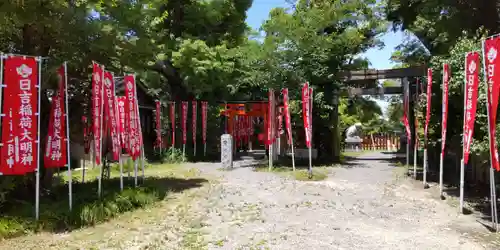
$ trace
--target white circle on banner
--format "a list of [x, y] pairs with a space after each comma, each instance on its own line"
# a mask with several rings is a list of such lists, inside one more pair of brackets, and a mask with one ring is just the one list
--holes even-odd
[[492, 63], [496, 58], [497, 54], [497, 50], [493, 47], [492, 48], [491, 47], [487, 53], [487, 57], [490, 63]]

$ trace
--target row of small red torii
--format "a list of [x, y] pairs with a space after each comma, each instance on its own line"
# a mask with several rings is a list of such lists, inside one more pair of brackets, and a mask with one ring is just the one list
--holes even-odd
[[[488, 130], [490, 149], [490, 188], [492, 216], [493, 227], [498, 231], [498, 224], [496, 204], [496, 192], [494, 174], [494, 170], [500, 171], [500, 166], [496, 138], [496, 119], [500, 88], [500, 60], [498, 54], [500, 47], [500, 38], [498, 34], [487, 38], [483, 41], [482, 48], [482, 56], [483, 72], [486, 83], [487, 91], [487, 108]], [[464, 67], [464, 91], [463, 154], [460, 173], [460, 212], [463, 213], [464, 195], [464, 166], [468, 163], [473, 136], [477, 105], [481, 54], [477, 51], [473, 51], [465, 54], [464, 59], [465, 64]], [[441, 146], [439, 179], [440, 195], [443, 195], [443, 162], [445, 151], [448, 107], [449, 83], [451, 79], [451, 72], [449, 64], [443, 63], [442, 108], [441, 137]], [[428, 186], [426, 177], [428, 165], [427, 158], [427, 136], [431, 113], [432, 79], [432, 69], [429, 68], [427, 72], [427, 95], [426, 106], [427, 104], [424, 132], [424, 168], [423, 176], [424, 186]], [[409, 143], [411, 138], [411, 134], [409, 120], [409, 88], [406, 88], [404, 99], [404, 114], [402, 118]], [[415, 146], [414, 157], [414, 175], [416, 178], [416, 163], [417, 159], [416, 155], [419, 141], [417, 136], [413, 142]], [[415, 118], [415, 126], [417, 132], [418, 130], [418, 124]]]

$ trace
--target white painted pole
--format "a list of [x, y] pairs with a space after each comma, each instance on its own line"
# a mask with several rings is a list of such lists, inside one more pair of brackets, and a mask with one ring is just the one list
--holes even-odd
[[137, 159], [133, 161], [134, 163], [134, 186], [137, 187], [138, 183], [138, 166]]
[[70, 148], [70, 138], [69, 117], [69, 113], [68, 92], [68, 83], [67, 78], [68, 80], [67, 71], [67, 62], [64, 62], [64, 82], [65, 94], [66, 116], [66, 134], [67, 154], [67, 158], [68, 178], [68, 182], [69, 202], [69, 206], [70, 212], [72, 209], [72, 177], [71, 160], [70, 155], [71, 157]]
[[496, 191], [495, 173], [493, 169], [491, 169], [492, 175], [492, 184], [493, 198], [494, 216], [495, 232], [498, 232], [498, 221], [497, 208]]
[[[496, 231], [498, 230], [497, 221], [496, 203], [495, 184], [494, 176], [493, 163], [493, 156], [490, 150], [490, 194], [491, 208], [492, 226]], [[489, 141], [496, 140], [491, 134], [490, 127], [491, 127], [490, 114], [490, 106], [487, 102], [486, 108], [487, 106], [487, 110], [488, 132], [488, 137]], [[485, 59], [483, 55], [482, 62], [483, 60], [483, 73], [485, 77], [487, 76]], [[482, 52], [484, 56], [485, 54], [484, 42], [482, 46]]]
[[296, 169], [295, 165], [295, 161], [294, 150], [293, 137], [291, 137], [291, 146], [290, 144], [291, 148], [292, 164], [293, 171], [297, 170]]
[[120, 175], [120, 189], [122, 192], [124, 187], [123, 174], [123, 164], [122, 155], [120, 151], [119, 159]]
[[428, 161], [428, 155], [427, 148], [425, 148], [424, 151], [424, 156], [423, 173], [423, 179], [424, 189], [427, 184], [427, 177]]
[[[40, 186], [40, 169], [41, 147], [40, 132], [41, 126], [41, 90], [42, 90], [41, 83], [42, 57], [37, 57], [36, 59], [38, 62], [38, 110], [37, 114], [38, 118], [37, 125], [38, 129], [37, 138], [37, 159], [36, 180], [36, 186], [35, 209], [35, 216], [36, 220], [39, 220], [39, 216]], [[1, 70], [3, 71], [3, 66]]]
[[443, 184], [444, 166], [444, 154], [442, 153], [440, 153], [440, 164], [439, 181], [439, 193], [441, 197], [443, 194]]
[[101, 164], [99, 164], [98, 186], [98, 195], [99, 199], [101, 197], [102, 189], [102, 182], [103, 164], [102, 153], [103, 145], [102, 147], [103, 137], [103, 127], [102, 129], [103, 124], [103, 120], [104, 100], [103, 102], [104, 94], [104, 71], [105, 69], [103, 65], [102, 67], [101, 82], [101, 95], [100, 93], [101, 104], [99, 108], [100, 120], [100, 128], [99, 126], [100, 131], [98, 131], [100, 134], [100, 152], [96, 152], [96, 154], [99, 154], [101, 159]]
[[204, 144], [204, 156], [206, 156], [206, 146], [207, 146], [205, 142]]
[[[116, 132], [118, 136], [119, 145], [119, 158], [120, 178], [120, 190], [123, 191], [123, 171], [122, 152], [122, 139], [123, 135], [121, 134], [121, 130], [120, 125], [118, 125], [117, 129], [116, 127]], [[118, 103], [116, 97], [116, 85], [115, 83], [113, 90], [113, 95], [115, 106], [114, 104], [115, 110], [114, 110], [116, 122], [116, 124], [121, 124], [120, 123], [120, 111], [118, 105]], [[124, 86], [126, 89], [125, 83], [124, 81]], [[113, 74], [113, 78], [114, 80], [114, 76]]]
[[461, 159], [460, 176], [460, 205], [459, 209], [460, 213], [462, 213], [464, 212], [463, 207], [464, 209], [464, 174], [465, 168], [464, 163], [464, 159]]
[[414, 147], [414, 158], [413, 156], [414, 160], [413, 158], [414, 163], [413, 161], [414, 165], [413, 163], [414, 167], [413, 165], [414, 171], [414, 178], [417, 179], [417, 143], [415, 139], [414, 142], [415, 140]]
[[143, 137], [142, 136], [142, 132], [141, 119], [139, 109], [138, 100], [137, 89], [137, 85], [135, 77], [135, 73], [133, 76], [134, 77], [135, 89], [135, 94], [136, 100], [135, 100], [137, 111], [136, 110], [136, 115], [138, 123], [138, 128], [140, 132], [140, 136], [142, 145], [140, 145], [140, 149], [141, 159], [140, 158], [141, 163], [142, 175], [142, 179], [144, 182], [145, 174], [145, 169], [144, 171], [145, 165], [144, 145]]
[[[308, 130], [310, 141], [310, 146], [308, 151], [309, 155], [309, 169], [308, 174], [309, 179], [312, 179], [313, 174], [312, 163], [312, 151], [313, 141], [312, 136], [313, 138], [312, 131], [312, 117], [313, 99], [312, 95], [309, 95], [309, 130]], [[312, 91], [313, 90], [309, 91], [312, 92]]]
[[83, 161], [82, 176], [82, 183], [86, 182], [85, 181], [85, 175], [86, 161], [85, 159], [86, 155], [84, 155]]

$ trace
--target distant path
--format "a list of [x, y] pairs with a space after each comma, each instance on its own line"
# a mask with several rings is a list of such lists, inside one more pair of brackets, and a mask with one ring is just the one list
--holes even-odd
[[392, 156], [376, 152], [360, 156], [348, 166], [334, 169], [334, 174], [325, 181], [312, 183], [295, 181], [270, 173], [255, 172], [250, 168], [238, 167], [231, 171], [216, 171], [213, 166], [199, 164], [198, 167], [202, 172], [219, 175], [222, 179], [220, 188], [216, 196], [218, 202], [208, 209], [205, 224], [206, 239], [209, 249], [347, 249], [458, 249], [489, 249], [474, 240], [462, 236], [456, 228], [460, 221], [455, 210], [444, 202], [436, 200], [406, 180], [396, 178], [398, 170], [385, 160]]

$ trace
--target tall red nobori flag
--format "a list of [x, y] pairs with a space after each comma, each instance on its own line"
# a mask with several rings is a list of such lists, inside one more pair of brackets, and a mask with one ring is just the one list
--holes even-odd
[[292, 137], [291, 120], [288, 102], [288, 89], [286, 88], [282, 90], [284, 106], [284, 116], [286, 129], [287, 133], [288, 144], [289, 146], [292, 142]]
[[127, 117], [127, 113], [125, 109], [126, 103], [126, 97], [124, 96], [117, 96], [116, 99], [118, 113], [119, 127], [119, 131], [121, 142], [121, 147], [127, 151], [128, 154], [129, 152], [129, 143], [128, 136], [127, 121], [126, 123]]
[[174, 147], [175, 147], [175, 134], [176, 130], [175, 115], [175, 102], [172, 102], [170, 106], [170, 118], [171, 122], [172, 136], [172, 142], [171, 146]]
[[470, 152], [470, 148], [472, 140], [473, 133], [476, 113], [478, 90], [479, 80], [479, 52], [471, 52], [466, 54], [465, 63], [465, 83], [464, 94], [465, 104], [464, 102], [465, 109], [464, 113], [463, 152], [464, 164], [467, 164]]
[[127, 113], [126, 118], [126, 126], [129, 130], [128, 139], [129, 137], [129, 153], [132, 159], [135, 160], [139, 157], [140, 153], [140, 137], [139, 133], [141, 132], [139, 126], [137, 114], [138, 114], [137, 103], [135, 77], [134, 75], [127, 75], [124, 77], [125, 91], [126, 101], [125, 105], [125, 109]]
[[302, 106], [303, 116], [304, 126], [306, 138], [306, 145], [309, 149], [311, 146], [311, 133], [312, 131], [310, 121], [311, 123], [310, 115], [311, 117], [310, 102], [310, 94], [313, 92], [309, 90], [308, 84], [307, 82], [303, 85], [302, 92]]
[[427, 71], [427, 90], [426, 97], [427, 101], [426, 106], [427, 104], [426, 111], [426, 119], [424, 129], [424, 142], [426, 146], [427, 140], [428, 128], [430, 120], [431, 114], [431, 109], [432, 89], [432, 70], [430, 67]]
[[48, 130], [48, 134], [46, 142], [46, 149], [44, 159], [44, 166], [48, 168], [64, 167], [67, 163], [67, 148], [65, 144], [66, 143], [65, 108], [64, 102], [65, 94], [65, 84], [66, 80], [65, 67], [61, 66], [57, 73], [59, 78], [59, 89], [52, 98], [52, 103]]
[[110, 134], [112, 145], [112, 150], [113, 160], [118, 161], [120, 157], [121, 145], [119, 135], [118, 133], [119, 131], [117, 120], [116, 108], [115, 99], [115, 86], [113, 74], [111, 72], [105, 71], [104, 74], [104, 83], [105, 99], [105, 103], [106, 107], [105, 112], [107, 126], [106, 127], [110, 129]]
[[182, 140], [184, 146], [187, 142], [187, 119], [188, 107], [188, 103], [187, 101], [183, 101], [181, 107], [181, 118], [182, 124], [181, 122], [182, 130]]
[[93, 134], [95, 162], [97, 165], [101, 164], [101, 142], [102, 133], [103, 99], [103, 76], [104, 70], [102, 66], [94, 62], [93, 61], [93, 65], [92, 84], [93, 84], [92, 91], [92, 116], [93, 130], [92, 132]]
[[156, 108], [155, 111], [156, 137], [156, 145], [157, 147], [161, 147], [162, 143], [161, 128], [161, 105], [160, 101], [155, 101]]
[[311, 148], [312, 146], [313, 140], [312, 135], [313, 137], [313, 109], [313, 97], [314, 99], [313, 93], [313, 89], [311, 86], [309, 89], [309, 100], [310, 104], [309, 111], [309, 120], [310, 118], [309, 127], [310, 132]]
[[196, 101], [192, 101], [192, 137], [195, 151], [196, 153], [196, 142], [197, 124], [197, 101], [195, 100]]
[[449, 65], [447, 64], [443, 64], [443, 84], [442, 113], [442, 153], [444, 154], [446, 139], [447, 124], [448, 104], [449, 81], [450, 77], [450, 72]]
[[498, 152], [496, 145], [496, 120], [498, 101], [500, 86], [500, 60], [498, 60], [498, 51], [500, 48], [500, 37], [493, 37], [485, 40], [483, 44], [483, 58], [485, 66], [485, 73], [487, 81], [487, 90], [488, 112], [488, 118], [490, 141], [490, 150], [492, 167], [498, 171], [500, 171]]
[[37, 143], [38, 129], [37, 123], [38, 103], [38, 76], [39, 70], [36, 58], [30, 57], [14, 56], [10, 56], [5, 59], [4, 69], [4, 80], [5, 86], [3, 90], [3, 94], [4, 100], [2, 110], [3, 115], [2, 122], [2, 141], [3, 145], [0, 152], [0, 175], [21, 175], [35, 171], [37, 167], [38, 151]]
[[206, 144], [206, 140], [207, 124], [208, 104], [206, 101], [202, 101], [201, 103], [202, 113], [202, 136], [203, 144]]
[[405, 127], [407, 139], [407, 140], [408, 145], [411, 141], [411, 133], [409, 121], [409, 94], [410, 96], [409, 91], [410, 90], [408, 85], [406, 85], [404, 91], [404, 98], [403, 103], [404, 109], [403, 114], [402, 121]]

